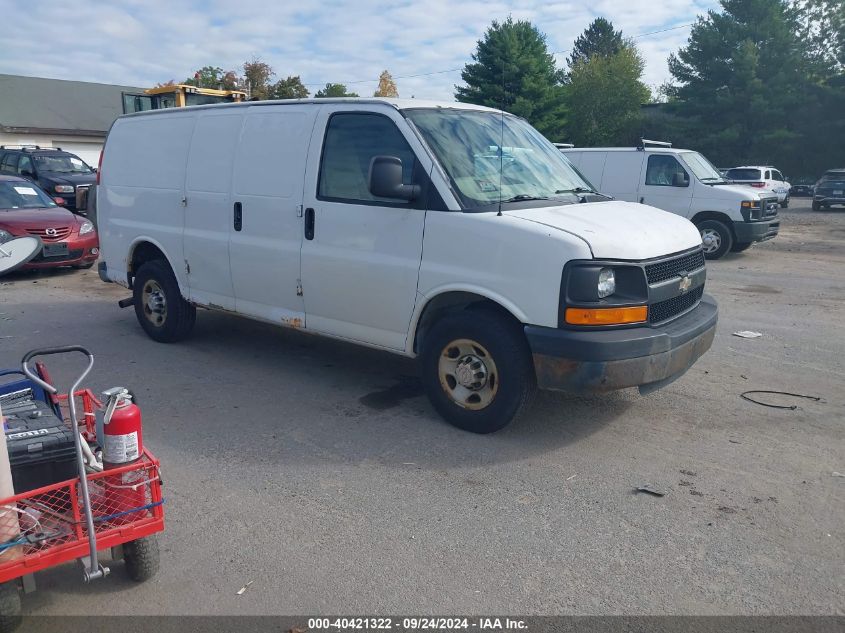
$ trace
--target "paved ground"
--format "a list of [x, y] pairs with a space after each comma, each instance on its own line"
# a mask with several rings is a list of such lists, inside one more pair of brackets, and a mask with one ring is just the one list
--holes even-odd
[[[144, 336], [131, 311], [116, 308], [127, 291], [100, 283], [94, 271], [14, 276], [0, 280], [0, 366], [13, 366], [24, 351], [35, 346], [78, 343], [92, 347], [98, 360], [90, 382], [98, 389], [125, 383], [140, 393], [148, 444], [164, 463], [168, 519], [161, 574], [147, 585], [133, 586], [117, 570], [108, 580], [86, 588], [72, 566], [39, 574], [39, 592], [25, 599], [27, 612], [51, 614], [91, 613], [256, 614], [443, 612], [461, 613], [796, 614], [845, 614], [845, 481], [831, 472], [845, 472], [843, 420], [845, 409], [845, 210], [814, 213], [798, 204], [784, 214], [779, 238], [710, 265], [708, 286], [721, 303], [721, 322], [713, 349], [681, 380], [649, 398], [633, 390], [591, 399], [544, 393], [530, 416], [495, 436], [479, 437], [446, 426], [420, 394], [413, 362], [220, 314], [201, 313], [194, 339], [176, 346], [157, 345]], [[822, 401], [799, 401], [797, 410], [768, 409], [739, 399], [748, 389], [777, 389], [822, 397]], [[663, 499], [631, 492], [646, 481], [670, 491]], [[747, 340], [731, 336], [737, 329], [763, 332], [762, 339]], [[235, 591], [254, 580], [243, 596]]]

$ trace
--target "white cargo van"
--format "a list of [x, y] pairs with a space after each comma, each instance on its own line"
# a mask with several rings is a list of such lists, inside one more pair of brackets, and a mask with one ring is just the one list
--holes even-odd
[[647, 142], [637, 148], [566, 148], [561, 150], [579, 171], [600, 191], [617, 199], [638, 202], [666, 210], [691, 220], [699, 228], [706, 258], [717, 259], [728, 253], [744, 251], [754, 243], [774, 238], [779, 231], [778, 198], [774, 192], [756, 190], [746, 186], [730, 184], [710, 162], [698, 152], [672, 148], [662, 143], [651, 146]]
[[712, 344], [717, 318], [717, 304], [704, 293], [705, 268], [699, 233], [687, 220], [643, 205], [610, 200], [593, 192], [557, 149], [523, 120], [497, 111], [463, 104], [375, 99], [325, 99], [190, 107], [121, 116], [114, 124], [105, 143], [98, 197], [102, 279], [131, 287], [137, 320], [152, 339], [167, 343], [189, 335], [198, 305], [419, 358], [422, 379], [435, 409], [454, 425], [482, 434], [500, 429], [526, 407], [536, 387], [589, 393], [640, 385], [644, 392], [661, 386], [684, 373]]

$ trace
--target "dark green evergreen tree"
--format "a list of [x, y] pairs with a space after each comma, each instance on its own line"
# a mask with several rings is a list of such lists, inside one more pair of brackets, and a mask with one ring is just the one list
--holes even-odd
[[609, 56], [617, 54], [625, 45], [621, 30], [615, 31], [612, 23], [604, 18], [600, 17], [595, 19], [575, 41], [571, 53], [566, 61], [571, 68], [580, 61], [584, 61], [596, 55]]
[[462, 72], [463, 86], [456, 86], [455, 96], [458, 101], [499, 108], [525, 118], [541, 132], [554, 141], [561, 137], [564, 123], [564, 113], [562, 87], [562, 74], [556, 67], [553, 56], [548, 52], [545, 36], [528, 21], [515, 21], [510, 17], [502, 23], [494, 21], [477, 44], [476, 52], [472, 56], [473, 62], [466, 65]]

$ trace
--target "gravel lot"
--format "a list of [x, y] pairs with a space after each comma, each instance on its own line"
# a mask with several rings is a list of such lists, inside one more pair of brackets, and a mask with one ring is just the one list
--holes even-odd
[[[40, 573], [39, 591], [23, 600], [27, 613], [303, 614], [448, 613], [593, 614], [845, 614], [845, 478], [845, 441], [845, 208], [812, 213], [806, 200], [793, 200], [776, 239], [709, 265], [708, 289], [720, 301], [721, 321], [713, 349], [678, 382], [646, 398], [631, 389], [595, 399], [542, 393], [531, 415], [494, 436], [473, 436], [445, 425], [421, 394], [412, 361], [220, 314], [200, 313], [194, 338], [181, 345], [154, 344], [141, 332], [132, 311], [116, 308], [126, 290], [99, 282], [95, 271], [16, 275], [0, 279], [0, 367], [16, 366], [24, 351], [37, 346], [80, 343], [93, 349], [97, 363], [88, 383], [97, 390], [124, 383], [140, 394], [146, 442], [163, 463], [168, 527], [162, 537], [162, 570], [152, 582], [133, 586], [116, 565], [111, 578], [86, 587], [72, 565]], [[775, 389], [817, 396], [821, 401], [780, 399], [799, 408], [781, 411], [743, 401], [739, 394], [749, 389]], [[632, 492], [645, 481], [669, 491], [663, 499]], [[749, 340], [731, 336], [737, 329], [762, 332], [762, 339]], [[54, 374], [67, 367], [51, 360]], [[235, 592], [254, 580], [242, 596]]]

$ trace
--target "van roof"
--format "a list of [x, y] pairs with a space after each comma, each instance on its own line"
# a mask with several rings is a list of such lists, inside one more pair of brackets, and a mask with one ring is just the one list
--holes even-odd
[[693, 151], [688, 149], [664, 147], [659, 146], [657, 147], [646, 146], [645, 148], [637, 147], [600, 147], [582, 148], [578, 147], [572, 148], [562, 148], [561, 151], [565, 153], [574, 152], [654, 152], [678, 154]]
[[499, 110], [479, 105], [456, 102], [411, 99], [381, 98], [375, 97], [367, 98], [343, 97], [345, 98], [316, 98], [251, 101], [236, 103], [212, 104], [142, 111], [122, 115], [120, 118], [140, 116], [146, 116], [164, 113], [171, 113], [188, 110], [192, 111], [215, 108], [238, 108], [275, 105], [308, 104], [353, 103], [388, 105], [400, 110], [423, 108], [438, 109], [436, 108], [499, 112]]

